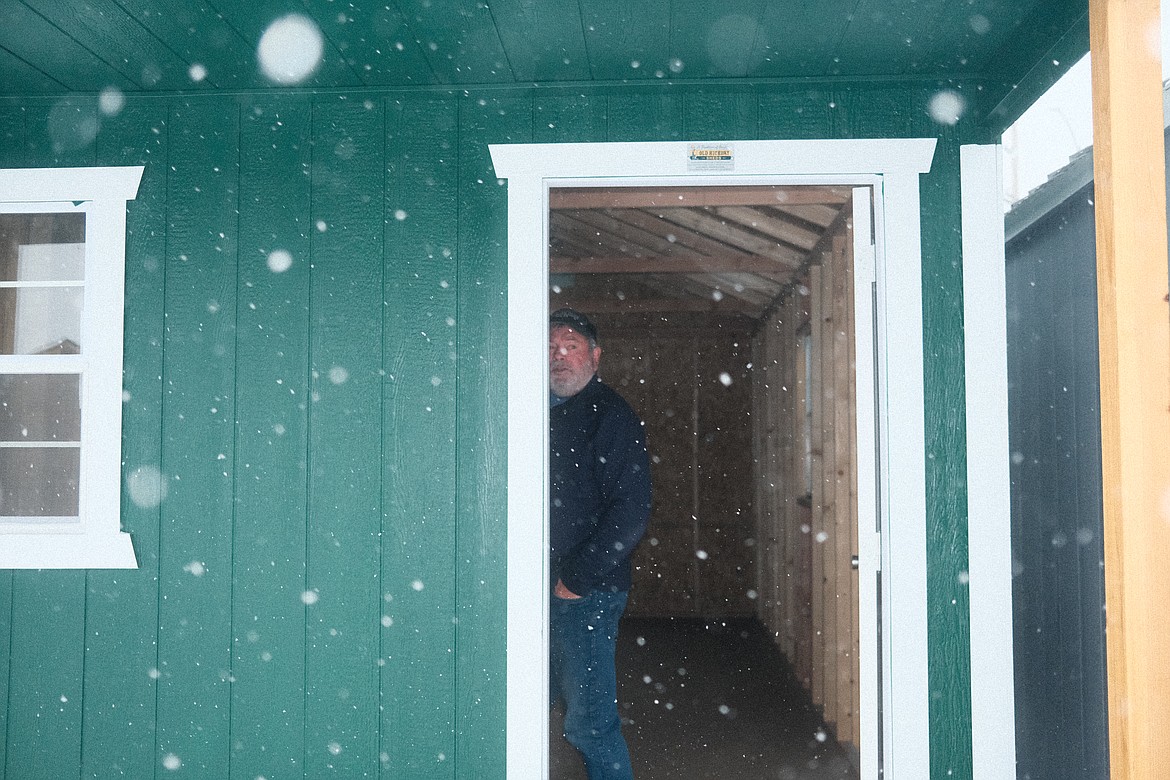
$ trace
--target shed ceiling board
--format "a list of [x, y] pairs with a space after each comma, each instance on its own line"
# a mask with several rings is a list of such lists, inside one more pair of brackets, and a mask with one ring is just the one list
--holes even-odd
[[[130, 89], [138, 87], [131, 80], [72, 37], [24, 3], [11, 0], [1, 0], [0, 5], [0, 32], [5, 50], [52, 79], [66, 85], [70, 90], [96, 92], [109, 85], [122, 89]], [[115, 55], [110, 59], [120, 59], [120, 55]]]
[[338, 52], [356, 80], [366, 84], [391, 82], [431, 84], [433, 78], [418, 82], [419, 76], [430, 76], [431, 70], [421, 49], [404, 17], [393, 4], [347, 4], [341, 7], [331, 0], [308, 0], [306, 9]]
[[658, 69], [665, 73], [686, 72], [688, 77], [743, 77], [755, 74], [764, 60], [762, 16], [768, 4], [765, 0], [713, 0], [701, 3], [671, 4], [670, 47], [672, 51], [689, 53], [686, 61], [676, 54], [670, 54], [667, 63], [655, 63], [651, 70]]
[[[590, 79], [589, 58], [577, 0], [497, 0], [491, 4], [491, 11], [516, 81], [546, 82], [551, 81], [586, 81]], [[532, 35], [533, 30], [541, 30], [541, 35]]]
[[222, 15], [203, 0], [117, 0], [119, 6], [153, 36], [161, 41], [189, 66], [197, 64], [207, 68], [207, 82], [223, 90], [265, 86], [257, 68], [255, 42], [250, 43], [225, 21]]
[[[603, 81], [653, 79], [656, 69], [669, 69], [669, 61], [674, 57], [682, 57], [684, 53], [672, 52], [670, 23], [672, 4], [669, 0], [580, 0], [581, 18], [590, 60], [591, 79]], [[693, 2], [677, 3], [682, 7], [699, 7], [703, 3]]]
[[803, 2], [769, 3], [761, 17], [761, 28], [757, 43], [763, 60], [754, 75], [762, 77], [813, 76], [832, 75], [838, 54], [837, 47], [853, 20], [853, 13], [857, 0], [833, 4], [829, 9], [818, 3]]
[[[997, 105], [1064, 40], [1072, 58], [1087, 50], [1087, 39], [1080, 34], [1087, 6], [1084, 0], [793, 0], [497, 0], [304, 0], [292, 4], [279, 0], [0, 0], [0, 61], [7, 62], [0, 97], [106, 89], [153, 91], [268, 88], [256, 62], [257, 43], [271, 22], [293, 11], [310, 17], [325, 36], [325, 59], [300, 87], [330, 89], [549, 84], [708, 83], [715, 79], [719, 85], [763, 79], [920, 80], [963, 78], [985, 83], [985, 111]], [[188, 68], [196, 63], [207, 70], [205, 80], [191, 81]]]
[[483, 84], [506, 83], [515, 81], [502, 41], [489, 7], [486, 3], [473, 0], [438, 0], [415, 2], [401, 0], [398, 4], [438, 83], [449, 84]]

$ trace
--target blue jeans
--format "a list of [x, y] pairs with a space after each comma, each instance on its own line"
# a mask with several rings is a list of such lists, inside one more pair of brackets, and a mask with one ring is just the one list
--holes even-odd
[[550, 609], [550, 706], [563, 697], [565, 702], [565, 737], [582, 755], [590, 780], [632, 780], [632, 772], [627, 745], [621, 733], [616, 698], [615, 651], [619, 620], [626, 606], [627, 592], [603, 592], [594, 590], [579, 600], [571, 600], [552, 597]]

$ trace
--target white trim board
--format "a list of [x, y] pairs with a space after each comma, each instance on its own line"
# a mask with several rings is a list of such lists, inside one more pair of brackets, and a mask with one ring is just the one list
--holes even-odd
[[83, 345], [80, 355], [0, 355], [0, 373], [76, 373], [81, 379], [81, 435], [78, 518], [61, 518], [61, 522], [0, 522], [0, 569], [138, 568], [130, 536], [120, 528], [122, 388], [126, 226], [126, 202], [135, 198], [144, 167], [61, 168], [0, 170], [0, 213], [84, 213], [86, 218], [84, 285], [86, 304], [82, 306], [81, 330]]
[[1011, 536], [1008, 411], [1006, 288], [1004, 221], [1000, 199], [1001, 163], [999, 145], [968, 145], [960, 147], [967, 459], [968, 572], [970, 616], [973, 779], [978, 780], [1013, 777], [1016, 771], [1012, 613]]
[[929, 776], [925, 506], [925, 438], [924, 433], [919, 174], [929, 171], [936, 139], [884, 139], [880, 140], [760, 141], [720, 143], [733, 149], [732, 165], [709, 171], [695, 171], [688, 142], [491, 145], [496, 175], [508, 180], [508, 346], [507, 739], [507, 778], [519, 780], [547, 777], [548, 735], [547, 674], [547, 490], [547, 282], [548, 188], [556, 186], [605, 186], [852, 183], [872, 185], [883, 206], [875, 226], [881, 246], [877, 265], [882, 506], [886, 587], [883, 602], [886, 624], [884, 661], [885, 778], [909, 780]]

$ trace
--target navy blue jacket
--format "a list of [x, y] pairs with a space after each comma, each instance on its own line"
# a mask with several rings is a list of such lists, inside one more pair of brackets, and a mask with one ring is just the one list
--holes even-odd
[[625, 400], [595, 376], [580, 392], [550, 410], [550, 552], [552, 584], [559, 577], [570, 591], [583, 596], [595, 589], [626, 591], [631, 586], [630, 557], [646, 529], [650, 514], [651, 484], [643, 424]]

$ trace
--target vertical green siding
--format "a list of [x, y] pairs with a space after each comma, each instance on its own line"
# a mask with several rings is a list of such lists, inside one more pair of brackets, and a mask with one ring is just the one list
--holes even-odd
[[923, 178], [923, 304], [925, 423], [926, 438], [927, 574], [929, 670], [932, 778], [970, 777], [972, 772], [971, 739], [969, 592], [966, 582], [967, 560], [964, 355], [962, 318], [963, 296], [960, 230], [946, 228], [959, 223], [959, 151], [949, 132], [938, 147], [931, 172]]
[[[958, 146], [965, 131], [934, 126], [925, 109], [931, 90], [881, 85], [863, 89], [811, 85], [702, 92], [650, 85], [612, 92], [514, 91], [396, 95], [312, 94], [131, 98], [116, 116], [103, 116], [95, 143], [61, 143], [48, 128], [54, 101], [0, 104], [0, 165], [146, 164], [140, 196], [128, 207], [123, 525], [132, 535], [141, 568], [126, 572], [0, 572], [0, 762], [4, 777], [165, 777], [164, 759], [205, 777], [503, 777], [505, 752], [506, 414], [507, 329], [506, 192], [491, 168], [488, 144], [512, 142], [940, 135], [935, 167], [923, 180], [923, 229], [932, 779], [971, 776], [966, 560]], [[130, 495], [151, 468], [161, 471], [166, 496], [157, 504]], [[269, 266], [272, 251], [287, 251], [292, 264]]]
[[239, 136], [238, 107], [232, 99], [210, 98], [179, 101], [170, 110], [168, 142], [166, 280], [164, 297], [162, 443], [160, 467], [167, 496], [161, 502], [159, 581], [157, 761], [176, 762], [197, 774], [224, 773], [228, 767], [231, 675], [233, 497], [238, 462], [234, 450], [235, 358]]
[[381, 685], [384, 706], [381, 751], [386, 756], [385, 776], [450, 778], [455, 772], [456, 635], [456, 471], [456, 374], [458, 209], [457, 194], [458, 157], [452, 141], [457, 131], [457, 105], [451, 100], [411, 99], [387, 105], [386, 274], [385, 386], [383, 427], [384, 483], [382, 666]]
[[238, 293], [236, 341], [235, 444], [236, 473], [234, 506], [232, 596], [231, 774], [234, 778], [280, 777], [301, 772], [304, 750], [305, 623], [307, 490], [306, 453], [308, 402], [310, 212], [311, 102], [303, 97], [244, 104], [241, 112]]
[[504, 773], [506, 566], [506, 434], [507, 326], [506, 287], [506, 190], [494, 176], [487, 143], [530, 141], [533, 116], [531, 100], [518, 98], [467, 98], [460, 100], [459, 165], [458, 284], [456, 324], [457, 426], [461, 437], [456, 462], [456, 556], [455, 575], [458, 629], [456, 644], [456, 776], [461, 778], [502, 777]]
[[312, 195], [312, 255], [310, 277], [310, 335], [308, 590], [317, 600], [307, 605], [305, 769], [308, 776], [372, 776], [378, 768], [378, 665], [381, 608], [380, 565], [381, 497], [382, 294], [384, 143], [383, 112], [378, 104], [333, 98], [313, 106]]

